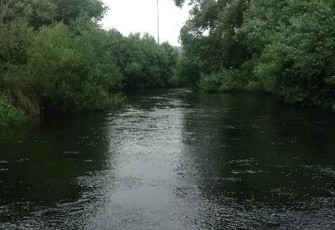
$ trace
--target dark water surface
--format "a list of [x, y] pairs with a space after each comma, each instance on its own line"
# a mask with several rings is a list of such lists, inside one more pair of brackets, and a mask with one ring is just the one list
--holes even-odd
[[284, 106], [271, 97], [243, 95], [200, 95], [181, 90], [138, 92], [129, 96], [130, 107], [122, 111], [69, 117], [65, 119], [49, 121], [41, 125], [23, 130], [0, 130], [0, 229], [184, 229], [335, 229], [335, 114], [312, 109], [306, 109]]

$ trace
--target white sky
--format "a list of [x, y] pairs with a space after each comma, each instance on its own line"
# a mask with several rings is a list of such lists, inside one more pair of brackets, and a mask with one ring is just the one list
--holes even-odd
[[[115, 28], [126, 36], [133, 32], [138, 32], [142, 33], [147, 32], [157, 38], [157, 13], [156, 6], [157, 0], [102, 0], [110, 9], [102, 22], [103, 28], [108, 29]], [[182, 9], [175, 6], [173, 0], [159, 0], [160, 28], [160, 42], [168, 41], [171, 45], [180, 46], [178, 39], [180, 30], [185, 21], [187, 20], [189, 8], [186, 6]]]

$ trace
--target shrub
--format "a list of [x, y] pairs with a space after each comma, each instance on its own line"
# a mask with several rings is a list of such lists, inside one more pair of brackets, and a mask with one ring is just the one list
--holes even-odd
[[27, 122], [27, 117], [24, 112], [24, 111], [13, 106], [9, 104], [6, 100], [6, 99], [0, 97], [0, 126], [14, 126], [21, 125]]
[[222, 70], [221, 72], [212, 74], [204, 75], [202, 75], [199, 82], [199, 89], [205, 92], [237, 92], [246, 90], [246, 82], [239, 71], [235, 70], [231, 69], [233, 70]]
[[199, 86], [200, 90], [205, 92], [210, 93], [217, 92], [222, 84], [223, 78], [224, 78], [223, 74], [219, 73], [220, 74], [216, 74], [202, 75], [199, 82]]
[[[113, 104], [111, 97], [112, 91], [121, 87], [121, 83], [122, 75], [113, 60], [114, 59], [113, 52], [106, 48], [108, 40], [107, 33], [95, 26], [90, 22], [80, 21], [74, 26], [86, 27], [85, 30], [80, 29], [80, 34], [73, 36], [69, 27], [61, 23], [48, 27], [44, 28], [37, 34], [29, 51], [29, 60], [28, 67], [34, 79], [34, 84], [39, 90], [43, 105], [47, 111], [60, 112], [69, 112], [87, 110], [99, 110], [104, 109]], [[88, 23], [84, 26], [81, 24]]]
[[198, 84], [201, 77], [201, 71], [199, 63], [198, 63], [192, 58], [183, 53], [182, 52], [178, 58], [176, 68], [176, 74], [178, 81], [180, 85], [187, 86], [194, 90], [198, 88]]
[[116, 55], [118, 63], [124, 76], [124, 84], [125, 88], [162, 88], [172, 86], [172, 79], [175, 74], [175, 69], [178, 53], [174, 48], [167, 43], [157, 44], [152, 36], [148, 34], [142, 34], [137, 33], [135, 34], [130, 34], [129, 37], [123, 37], [119, 43], [114, 45], [118, 48]]

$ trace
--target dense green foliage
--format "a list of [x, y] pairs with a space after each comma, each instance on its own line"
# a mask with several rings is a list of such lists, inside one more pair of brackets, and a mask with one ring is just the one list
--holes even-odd
[[41, 112], [45, 114], [64, 113], [105, 109], [111, 106], [120, 106], [125, 100], [118, 91], [128, 88], [168, 87], [174, 84], [173, 79], [177, 57], [177, 52], [168, 44], [157, 44], [152, 36], [147, 35], [133, 34], [125, 37], [115, 30], [105, 31], [98, 24], [107, 9], [100, 0], [25, 0], [19, 1], [5, 0], [0, 2], [0, 96], [6, 99], [6, 107], [3, 101], [1, 112], [6, 111], [0, 119], [0, 124], [11, 123], [7, 115], [20, 117], [18, 112], [9, 112], [21, 108], [29, 117], [38, 116]]
[[[289, 103], [297, 103], [330, 108], [335, 106], [335, 86], [334, 82], [335, 70], [335, 5], [333, 0], [313, 0], [309, 1], [289, 0], [278, 1], [244, 0], [192, 0], [188, 2], [193, 5], [190, 18], [181, 30], [181, 39], [184, 51], [183, 58], [179, 59], [177, 72], [181, 78], [191, 86], [208, 92], [225, 91], [253, 91], [268, 92], [278, 95]], [[175, 0], [176, 5], [180, 6], [184, 5], [184, 0]]]
[[71, 37], [71, 29], [63, 24], [56, 24], [49, 27], [43, 28], [35, 37], [28, 51], [29, 60], [27, 66], [28, 71], [33, 80], [34, 84], [38, 90], [44, 106], [48, 109], [66, 112], [76, 110], [90, 110], [103, 109], [110, 105], [111, 97], [110, 93], [114, 90], [120, 88], [122, 77], [118, 68], [113, 60], [113, 54], [108, 50], [104, 50], [105, 44], [103, 44], [105, 33], [95, 27], [89, 28], [82, 32], [81, 36]]
[[157, 45], [155, 42], [154, 38], [147, 35], [141, 37], [138, 34], [130, 35], [126, 42], [126, 46], [122, 47], [127, 49], [119, 53], [129, 55], [121, 65], [125, 65], [123, 69], [125, 78], [126, 85], [129, 87], [151, 88], [162, 87], [166, 87], [172, 85], [171, 77], [174, 73], [174, 68], [176, 64], [177, 52], [172, 47], [167, 44]]
[[178, 54], [176, 50], [168, 44], [164, 43], [160, 45], [156, 43], [153, 37], [147, 34], [141, 35], [137, 33], [135, 34], [131, 34], [127, 37], [121, 40], [121, 45], [116, 44], [117, 50], [116, 54], [118, 64], [121, 68], [122, 73], [124, 77], [124, 83], [126, 88], [147, 88], [168, 87], [173, 85], [172, 77], [174, 74]]
[[23, 124], [27, 121], [27, 117], [24, 112], [23, 110], [16, 108], [8, 103], [2, 98], [0, 98], [0, 127], [3, 126], [13, 126]]
[[[82, 15], [86, 15], [88, 17], [92, 20], [98, 20], [102, 18], [107, 8], [103, 4], [100, 0], [22, 0], [18, 1], [14, 0], [1, 0], [2, 3], [0, 7], [0, 15], [3, 15], [0, 19], [6, 23], [13, 21], [19, 18], [24, 18], [33, 28], [37, 29], [43, 26], [52, 24], [54, 22], [62, 22], [68, 25], [75, 19]], [[6, 8], [6, 3], [8, 3]]]

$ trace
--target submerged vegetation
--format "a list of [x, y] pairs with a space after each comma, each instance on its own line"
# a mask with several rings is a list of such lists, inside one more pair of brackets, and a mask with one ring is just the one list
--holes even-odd
[[5, 0], [0, 3], [0, 91], [1, 101], [1, 109], [0, 126], [21, 123], [29, 117], [37, 116], [41, 114], [68, 113], [83, 111], [102, 110], [112, 106], [120, 107], [125, 101], [119, 91], [128, 88], [145, 88], [168, 87], [174, 84], [173, 77], [178, 53], [167, 43], [157, 44], [153, 38], [147, 34], [132, 34], [126, 37], [115, 30], [106, 31], [101, 28], [99, 21], [105, 14], [106, 8], [100, 0], [25, 0], [21, 1]]
[[[178, 62], [177, 71], [180, 78], [191, 87], [207, 92], [245, 91], [258, 92], [268, 92], [279, 96], [287, 102], [335, 109], [335, 5], [333, 0], [314, 0], [306, 1], [294, 0], [270, 1], [254, 0], [192, 0], [187, 2], [193, 6], [190, 17], [181, 31], [181, 39], [183, 47], [183, 53]], [[181, 6], [186, 2], [183, 0], [175, 0], [176, 5]]]

